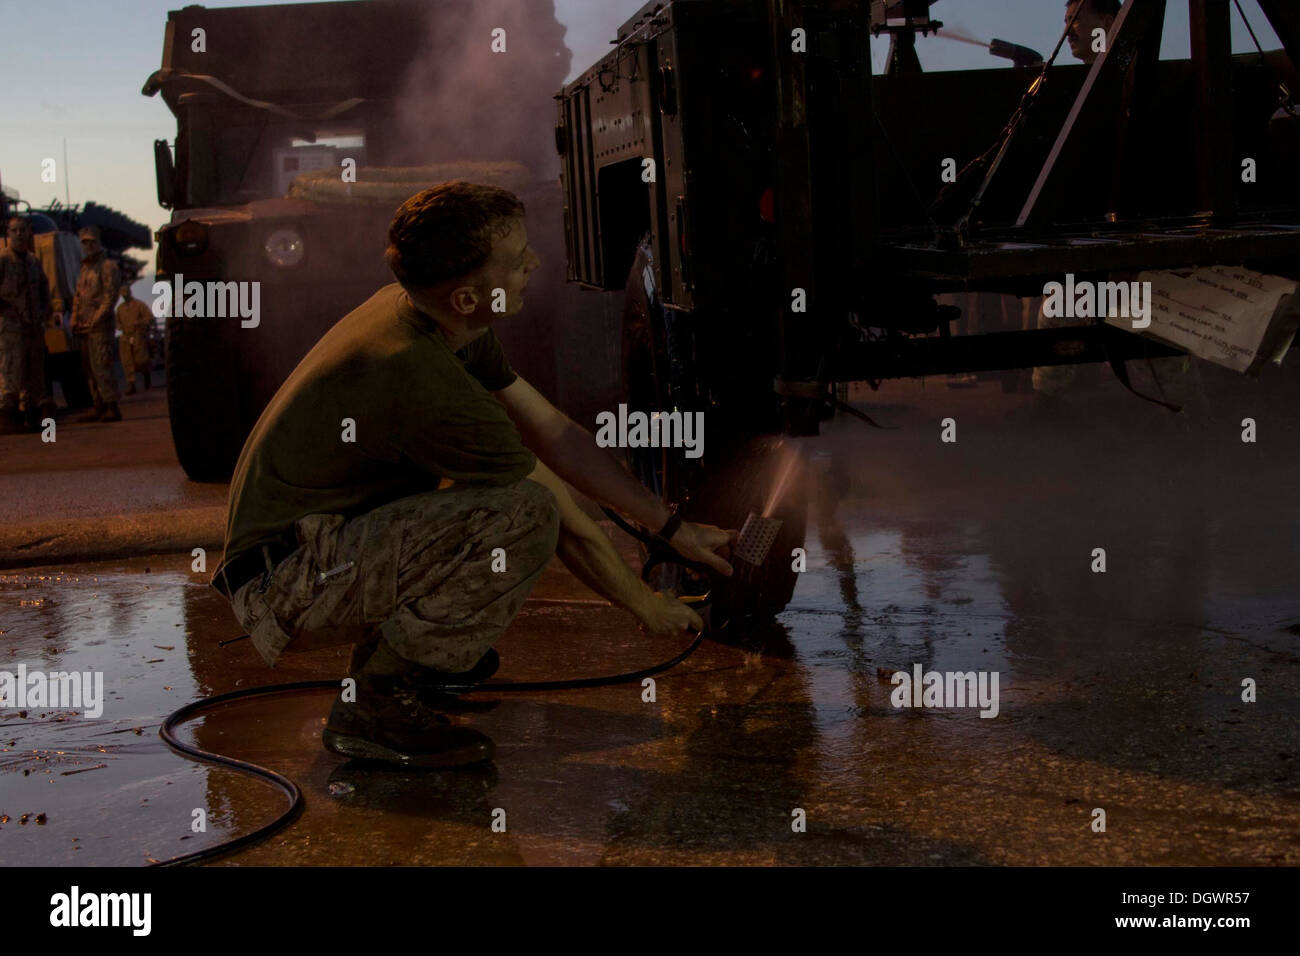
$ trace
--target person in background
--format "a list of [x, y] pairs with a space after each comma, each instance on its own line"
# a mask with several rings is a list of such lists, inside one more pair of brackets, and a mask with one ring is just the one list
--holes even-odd
[[114, 307], [121, 283], [119, 270], [102, 248], [99, 230], [94, 226], [81, 229], [79, 234], [85, 255], [79, 272], [72, 310], [71, 328], [81, 339], [80, 346], [83, 369], [94, 400], [94, 411], [78, 419], [82, 421], [116, 422], [122, 420], [116, 383], [113, 373]]
[[44, 328], [50, 312], [50, 291], [48, 282], [36, 257], [31, 254], [32, 238], [29, 223], [20, 217], [11, 217], [6, 224], [7, 247], [0, 254], [0, 433], [12, 433], [39, 429], [46, 399], [45, 375]]
[[[1131, 383], [1141, 394], [1168, 396], [1182, 405], [1200, 398], [1199, 377], [1190, 357], [1180, 356], [1125, 363]], [[1084, 64], [1093, 64], [1106, 47], [1098, 41], [1097, 30], [1103, 30], [1108, 38], [1121, 7], [1119, 0], [1067, 0], [1065, 15], [1068, 41], [1073, 55]], [[1035, 367], [1032, 379], [1036, 407], [1045, 410], [1060, 410], [1065, 394], [1090, 379], [1077, 365]], [[1077, 320], [1069, 318], [1050, 319], [1043, 313], [1040, 300], [1037, 323], [1038, 329], [1075, 324]]]
[[[1109, 37], [1109, 31], [1120, 8], [1119, 0], [1068, 0], [1065, 12], [1065, 22], [1067, 26], [1067, 39], [1073, 56], [1085, 64], [1092, 64], [1100, 54], [1094, 31], [1101, 28]], [[1032, 381], [1036, 407], [1056, 410], [1059, 405], [1059, 399], [1074, 386], [1079, 378], [1079, 366], [1074, 365], [1039, 366], [1033, 370]], [[1043, 299], [1038, 299], [1037, 327], [1041, 329], [1072, 324], [1076, 321], [1068, 318], [1049, 319], [1042, 310]]]
[[1065, 18], [1068, 29], [1067, 37], [1073, 56], [1085, 64], [1092, 64], [1100, 53], [1097, 47], [1095, 30], [1101, 29], [1108, 36], [1121, 6], [1120, 0], [1067, 0]]
[[121, 359], [127, 382], [126, 395], [136, 394], [135, 381], [137, 371], [143, 374], [145, 391], [151, 387], [151, 362], [148, 339], [153, 318], [149, 308], [141, 301], [134, 299], [130, 284], [124, 283], [121, 288], [122, 304], [118, 306], [116, 314], [118, 327], [121, 333], [119, 345]]

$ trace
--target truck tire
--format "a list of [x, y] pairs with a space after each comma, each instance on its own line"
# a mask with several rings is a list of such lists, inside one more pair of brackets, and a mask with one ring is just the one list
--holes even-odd
[[[709, 433], [705, 467], [686, 463], [678, 450], [628, 449], [628, 459], [634, 475], [667, 503], [684, 501], [683, 518], [739, 531], [750, 512], [780, 519], [782, 524], [767, 558], [760, 567], [733, 560], [734, 577], [714, 583], [711, 624], [716, 632], [735, 619], [767, 619], [782, 611], [790, 600], [799, 575], [792, 567], [792, 550], [804, 545], [807, 511], [802, 459], [795, 447], [779, 436], [739, 432]], [[670, 354], [664, 311], [655, 288], [648, 286], [649, 243], [644, 241], [638, 247], [626, 284], [623, 320], [623, 396], [630, 410], [669, 410], [674, 407], [673, 394], [690, 394], [690, 387], [677, 379], [685, 358]], [[664, 566], [649, 581], [657, 589], [673, 588], [678, 594], [699, 592], [674, 566]], [[784, 472], [784, 494], [769, 501]]]
[[793, 569], [795, 548], [804, 548], [808, 498], [805, 466], [799, 449], [789, 439], [770, 435], [751, 438], [729, 448], [720, 464], [707, 470], [683, 511], [688, 520], [709, 523], [739, 532], [750, 514], [775, 518], [782, 522], [764, 562], [756, 566], [734, 557], [730, 560], [735, 573], [731, 578], [717, 580], [713, 590], [712, 625], [719, 629], [738, 619], [768, 620], [783, 611], [791, 599], [800, 574]]
[[202, 318], [167, 317], [165, 340], [167, 397], [173, 443], [182, 468], [190, 479], [197, 482], [224, 482], [229, 480], [253, 422], [248, 421], [232, 383], [239, 381], [238, 354], [223, 338], [220, 323]]

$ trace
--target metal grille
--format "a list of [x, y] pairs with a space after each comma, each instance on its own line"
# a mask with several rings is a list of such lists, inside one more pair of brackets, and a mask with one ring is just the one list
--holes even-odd
[[747, 517], [739, 536], [733, 552], [734, 557], [756, 566], [760, 566], [766, 558], [774, 542], [782, 523], [781, 519], [763, 517], [751, 512]]

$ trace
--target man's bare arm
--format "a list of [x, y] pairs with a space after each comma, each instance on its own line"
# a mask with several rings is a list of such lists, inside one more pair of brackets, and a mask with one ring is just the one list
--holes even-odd
[[[596, 445], [594, 435], [557, 409], [521, 376], [512, 385], [494, 394], [502, 401], [528, 447], [562, 478], [593, 499], [631, 517], [645, 527], [656, 532], [669, 520], [669, 511], [654, 495], [632, 476], [612, 454]], [[672, 539], [673, 546], [686, 557], [707, 563], [726, 576], [732, 573], [732, 566], [714, 552], [733, 538], [735, 534], [707, 525], [684, 522]]]
[[511, 386], [497, 393], [520, 432], [525, 444], [562, 478], [584, 493], [630, 516], [645, 526], [657, 529], [667, 522], [669, 515], [666, 507], [610, 455], [597, 447], [591, 434], [557, 409], [520, 376]]
[[561, 523], [557, 554], [569, 569], [581, 580], [595, 591], [633, 614], [652, 636], [672, 635], [688, 628], [700, 629], [703, 625], [698, 616], [685, 605], [671, 597], [655, 593], [637, 577], [619, 555], [601, 528], [577, 506], [564, 483], [540, 460], [528, 479], [547, 487], [556, 497]]

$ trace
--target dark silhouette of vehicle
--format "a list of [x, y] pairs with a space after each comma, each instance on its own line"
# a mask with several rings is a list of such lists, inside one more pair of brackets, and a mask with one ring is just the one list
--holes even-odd
[[[939, 292], [1035, 294], [1067, 272], [1084, 275], [1234, 263], [1288, 276], [1300, 269], [1300, 136], [1289, 94], [1300, 82], [1300, 7], [1284, 0], [1259, 0], [1285, 50], [1231, 55], [1227, 0], [1192, 4], [1192, 59], [1159, 61], [1164, 0], [1129, 0], [1115, 21], [1107, 52], [1090, 66], [1038, 61], [1032, 51], [996, 40], [989, 49], [1014, 64], [1002, 69], [924, 74], [914, 46], [943, 25], [930, 14], [936, 0], [677, 0], [649, 3], [619, 28], [612, 50], [560, 91], [556, 140], [563, 159], [568, 279], [590, 289], [627, 289], [623, 342], [625, 398], [634, 408], [706, 412], [709, 451], [697, 462], [645, 448], [633, 455], [640, 474], [670, 500], [692, 499], [689, 513], [736, 525], [764, 504], [773, 473], [754, 470], [755, 450], [787, 436], [812, 435], [836, 406], [836, 386], [848, 382], [1182, 354], [1160, 343], [1102, 324], [1020, 331], [950, 330], [959, 310], [935, 303]], [[804, 536], [802, 501], [782, 503], [785, 526], [768, 563], [745, 583], [751, 607], [770, 610], [785, 606], [797, 576], [788, 557]], [[894, 42], [884, 75], [871, 75], [870, 39], [888, 33]], [[988, 4], [965, 3], [960, 12], [972, 28]], [[1259, 175], [1248, 183], [1241, 175], [1243, 156], [1256, 160]]]
[[[576, 322], [601, 303], [564, 287], [560, 197], [551, 137], [551, 93], [568, 71], [569, 57], [551, 0], [523, 0], [496, 14], [511, 43], [509, 56], [490, 61], [488, 25], [472, 0], [354, 0], [345, 2], [209, 9], [194, 5], [168, 14], [162, 66], [143, 87], [146, 95], [160, 94], [177, 120], [176, 141], [155, 143], [159, 203], [173, 211], [159, 235], [157, 277], [160, 282], [258, 283], [261, 320], [186, 314], [175, 307], [166, 321], [169, 411], [176, 452], [189, 477], [215, 482], [229, 478], [246, 436], [278, 387], [324, 331], [393, 278], [383, 261], [387, 225], [403, 199], [440, 180], [461, 178], [511, 187], [527, 205], [530, 237], [545, 265], [533, 279], [526, 322], [506, 323], [501, 336], [519, 371], [547, 392], [556, 388], [556, 321]], [[495, 109], [465, 100], [480, 89]]]

